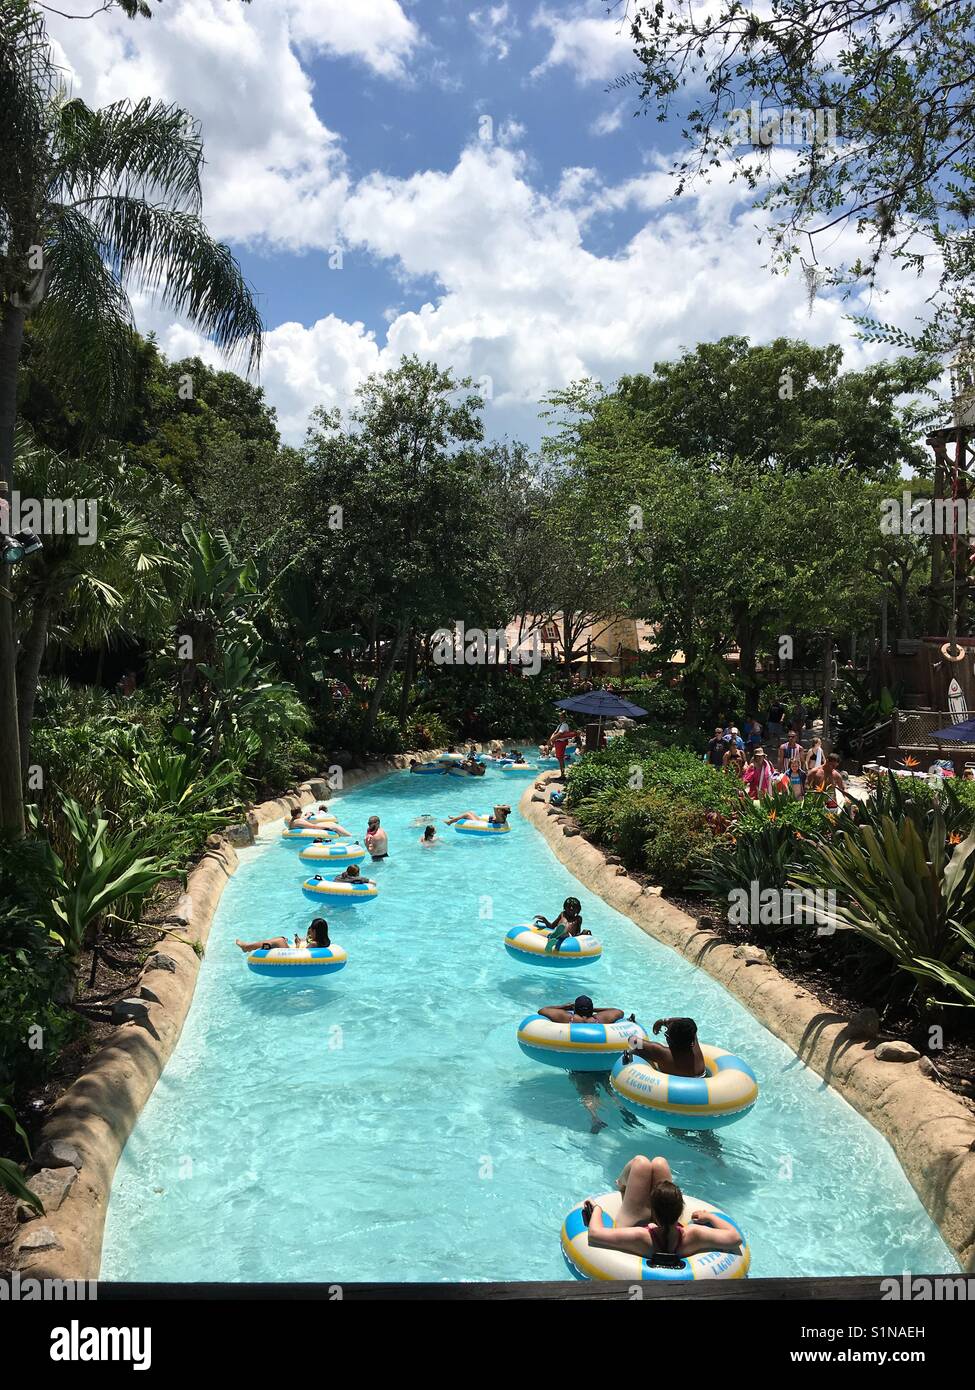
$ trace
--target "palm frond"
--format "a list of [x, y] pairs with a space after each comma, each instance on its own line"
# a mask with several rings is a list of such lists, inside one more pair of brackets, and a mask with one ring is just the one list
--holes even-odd
[[104, 195], [135, 199], [163, 199], [173, 206], [197, 214], [202, 204], [200, 174], [203, 162], [203, 149], [199, 125], [189, 113], [177, 106], [145, 98], [135, 103], [120, 101], [94, 111], [78, 98], [57, 103], [53, 146], [56, 162], [54, 195], [83, 206]]

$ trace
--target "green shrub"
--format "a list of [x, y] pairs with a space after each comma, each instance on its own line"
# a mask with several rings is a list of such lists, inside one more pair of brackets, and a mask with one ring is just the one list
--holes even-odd
[[615, 789], [611, 788], [581, 802], [576, 813], [582, 830], [617, 853], [626, 866], [646, 872], [654, 882], [667, 889], [682, 888], [696, 875], [713, 842], [713, 830], [704, 811], [688, 802], [656, 790]]

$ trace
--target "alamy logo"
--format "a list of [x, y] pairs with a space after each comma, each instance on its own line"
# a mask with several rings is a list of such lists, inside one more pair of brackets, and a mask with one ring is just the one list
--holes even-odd
[[885, 535], [975, 535], [975, 500], [960, 498], [921, 497], [915, 500], [910, 492], [905, 490], [900, 499], [893, 498], [883, 499], [881, 505], [880, 531]]
[[728, 922], [733, 925], [744, 926], [816, 925], [818, 935], [831, 935], [836, 929], [836, 895], [834, 890], [794, 888], [762, 888], [759, 882], [752, 880], [747, 888], [734, 888], [729, 893]]
[[29, 498], [14, 490], [8, 500], [0, 497], [0, 531], [12, 535], [27, 532], [37, 536], [54, 536], [69, 535], [76, 536], [79, 545], [93, 545], [97, 538], [97, 524], [98, 504], [96, 499], [76, 498]]
[[787, 108], [781, 110], [761, 106], [758, 101], [752, 101], [749, 108], [737, 108], [728, 113], [729, 133], [733, 144], [761, 147], [780, 145], [797, 146], [815, 144], [834, 144], [837, 140], [836, 110], [832, 108], [821, 108], [814, 110]]
[[509, 644], [505, 630], [468, 628], [458, 619], [452, 627], [437, 629], [431, 636], [431, 656], [435, 665], [521, 665], [523, 676], [537, 675], [541, 668], [542, 650], [538, 632], [533, 632], [528, 639], [513, 647]]

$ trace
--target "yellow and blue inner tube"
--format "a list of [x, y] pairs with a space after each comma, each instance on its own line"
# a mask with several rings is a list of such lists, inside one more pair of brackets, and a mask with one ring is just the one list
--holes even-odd
[[309, 826], [298, 827], [294, 828], [288, 826], [282, 831], [281, 838], [287, 843], [306, 845], [317, 838], [328, 839], [338, 838], [337, 832], [332, 827], [322, 826], [316, 829]]
[[748, 1114], [757, 1100], [759, 1091], [757, 1079], [749, 1065], [736, 1055], [717, 1047], [701, 1045], [708, 1075], [699, 1079], [670, 1075], [659, 1071], [643, 1059], [636, 1057], [626, 1064], [622, 1058], [612, 1068], [610, 1081], [614, 1091], [630, 1103], [642, 1110], [647, 1117], [672, 1128], [691, 1130], [713, 1130], [725, 1127]]
[[337, 817], [329, 813], [318, 813], [308, 812], [297, 821], [294, 828], [328, 829], [338, 824]]
[[430, 762], [428, 763], [417, 763], [414, 767], [410, 768], [410, 773], [414, 775], [436, 775], [443, 776], [445, 773], [445, 765], [438, 762]]
[[367, 880], [356, 881], [348, 880], [325, 879], [317, 875], [302, 884], [302, 894], [311, 901], [318, 901], [326, 897], [335, 905], [355, 905], [374, 899], [378, 894], [378, 887]]
[[504, 762], [500, 768], [501, 772], [506, 775], [534, 775], [538, 769], [534, 764], [526, 763]]
[[647, 1041], [648, 1035], [640, 1024], [625, 1018], [609, 1025], [592, 1020], [557, 1023], [536, 1013], [528, 1016], [519, 1025], [517, 1039], [522, 1052], [536, 1061], [569, 1071], [608, 1072], [617, 1058], [632, 1044], [632, 1040]]
[[[685, 1203], [681, 1217], [682, 1224], [690, 1226], [692, 1212], [704, 1210], [714, 1213], [735, 1226], [742, 1238], [741, 1252], [711, 1252], [682, 1257], [678, 1266], [657, 1264], [651, 1259], [620, 1251], [589, 1247], [588, 1228], [582, 1219], [582, 1202], [570, 1211], [563, 1224], [561, 1238], [563, 1255], [573, 1274], [580, 1279], [602, 1280], [687, 1282], [701, 1280], [725, 1280], [745, 1278], [750, 1267], [751, 1253], [743, 1232], [733, 1218], [711, 1204], [685, 1195]], [[595, 1199], [602, 1209], [603, 1228], [612, 1228], [622, 1205], [622, 1195], [615, 1191]]]
[[510, 830], [509, 822], [501, 824], [493, 824], [486, 818], [478, 818], [465, 820], [455, 823], [454, 828], [458, 833], [476, 836], [486, 836], [507, 834]]
[[347, 952], [340, 946], [334, 944], [329, 947], [259, 949], [247, 955], [247, 965], [253, 973], [271, 978], [315, 978], [335, 973], [347, 964]]
[[568, 937], [562, 941], [557, 951], [546, 952], [546, 946], [550, 937], [550, 931], [530, 923], [524, 923], [509, 929], [504, 939], [504, 948], [513, 958], [549, 968], [570, 968], [593, 964], [602, 956], [602, 945], [591, 936]]
[[327, 862], [346, 863], [359, 862], [365, 857], [366, 851], [360, 844], [346, 842], [317, 844], [313, 841], [299, 852], [299, 859], [306, 862]]

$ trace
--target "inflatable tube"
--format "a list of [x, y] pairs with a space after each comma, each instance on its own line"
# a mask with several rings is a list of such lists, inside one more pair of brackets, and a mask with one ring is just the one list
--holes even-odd
[[465, 755], [456, 753], [444, 753], [435, 760], [437, 764], [448, 765], [459, 765], [465, 761]]
[[446, 770], [446, 775], [450, 777], [461, 778], [478, 778], [486, 775], [486, 769], [481, 765], [477, 771], [470, 768], [458, 765], [451, 765]]
[[378, 894], [378, 887], [364, 879], [358, 883], [348, 880], [339, 882], [334, 879], [326, 879], [317, 876], [302, 883], [302, 894], [311, 901], [317, 902], [327, 898], [335, 905], [357, 905], [375, 898]]
[[421, 764], [419, 763], [415, 766], [410, 768], [410, 775], [444, 775], [445, 769], [442, 764], [434, 762]]
[[546, 947], [550, 934], [549, 930], [525, 923], [511, 928], [504, 937], [504, 948], [513, 958], [536, 965], [553, 968], [570, 968], [594, 964], [602, 956], [602, 945], [591, 936], [569, 937], [563, 941], [557, 951], [546, 952]]
[[305, 845], [317, 838], [327, 840], [341, 838], [335, 831], [325, 827], [314, 828], [308, 827], [294, 828], [286, 827], [281, 834], [282, 841], [299, 845]]
[[506, 775], [515, 776], [531, 776], [536, 775], [538, 769], [534, 764], [522, 763], [507, 763], [501, 766], [501, 772]]
[[[680, 1222], [689, 1226], [693, 1212], [703, 1210], [713, 1212], [736, 1227], [742, 1237], [741, 1252], [710, 1252], [681, 1258], [679, 1266], [664, 1266], [634, 1254], [590, 1247], [587, 1228], [582, 1220], [582, 1202], [570, 1211], [563, 1224], [561, 1235], [562, 1252], [576, 1278], [598, 1280], [622, 1280], [629, 1283], [656, 1280], [681, 1282], [746, 1278], [750, 1266], [751, 1253], [743, 1232], [732, 1218], [711, 1204], [686, 1195]], [[622, 1194], [616, 1191], [595, 1199], [602, 1209], [602, 1226], [612, 1228], [622, 1205]]]
[[508, 833], [511, 827], [507, 822], [503, 824], [492, 824], [486, 819], [478, 819], [463, 820], [454, 824], [454, 830], [461, 834], [483, 836], [502, 835]]
[[641, 1041], [648, 1041], [648, 1035], [641, 1025], [625, 1018], [611, 1024], [603, 1024], [595, 1020], [556, 1023], [536, 1013], [525, 1018], [518, 1027], [517, 1038], [520, 1050], [535, 1061], [570, 1071], [608, 1072], [617, 1058], [631, 1045], [634, 1038]]
[[337, 817], [329, 813], [309, 813], [301, 817], [291, 828], [318, 828], [327, 829], [338, 824]]
[[342, 843], [318, 844], [313, 842], [305, 848], [301, 850], [298, 856], [300, 860], [308, 862], [326, 862], [347, 863], [358, 862], [365, 858], [366, 850], [356, 843]]
[[692, 1130], [712, 1130], [724, 1127], [744, 1117], [753, 1108], [758, 1096], [758, 1083], [753, 1071], [742, 1059], [720, 1048], [702, 1045], [708, 1075], [699, 1079], [664, 1074], [639, 1057], [625, 1064], [621, 1058], [611, 1071], [611, 1085], [614, 1091], [643, 1112], [647, 1117], [672, 1128]]
[[247, 956], [247, 965], [253, 973], [272, 978], [314, 978], [336, 973], [347, 964], [347, 952], [340, 946], [334, 944], [330, 947], [258, 949]]

